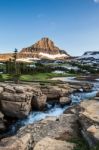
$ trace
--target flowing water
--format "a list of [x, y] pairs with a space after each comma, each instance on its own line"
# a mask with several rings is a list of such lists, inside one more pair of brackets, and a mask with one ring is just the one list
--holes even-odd
[[[87, 100], [91, 98], [94, 98], [99, 90], [99, 82], [94, 82], [93, 85], [94, 83], [94, 87], [93, 87], [91, 92], [83, 92], [82, 88], [81, 91], [82, 92], [78, 92], [71, 94], [70, 98], [71, 96], [72, 103], [69, 105], [65, 105], [67, 106], [62, 107], [59, 105], [55, 105], [53, 108], [52, 106], [48, 104], [48, 110], [44, 112], [36, 111], [31, 112], [27, 118], [19, 120], [15, 123], [11, 125], [9, 129], [8, 134], [13, 135], [11, 134], [15, 134], [20, 127], [28, 125], [33, 123], [37, 123], [36, 122], [46, 118], [46, 117], [55, 116], [57, 117], [61, 115], [62, 113], [63, 115], [63, 112], [74, 104], [77, 104], [83, 100]], [[74, 79], [74, 83], [75, 82], [77, 82], [74, 78], [70, 79], [69, 77], [69, 83], [70, 81], [73, 82]], [[66, 82], [68, 79], [66, 78], [64, 78]], [[63, 78], [62, 79], [63, 81]]]

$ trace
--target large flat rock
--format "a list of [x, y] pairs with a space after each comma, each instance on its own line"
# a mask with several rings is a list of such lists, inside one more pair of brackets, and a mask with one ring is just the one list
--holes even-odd
[[[63, 150], [73, 150], [74, 144], [67, 142], [66, 141], [74, 137], [76, 138], [78, 134], [77, 118], [75, 115], [71, 114], [64, 114], [57, 118], [55, 117], [49, 117], [45, 119], [34, 124], [29, 125], [20, 129], [15, 136], [10, 137], [2, 139], [0, 142], [0, 150], [29, 150], [34, 148], [34, 150], [47, 150], [48, 147], [48, 150], [59, 150], [60, 148]], [[46, 138], [47, 137], [49, 138]]]
[[42, 139], [42, 138], [46, 138], [44, 137], [48, 136], [52, 138], [61, 139], [61, 138], [65, 140], [66, 140], [72, 137], [73, 139], [73, 137], [77, 137], [78, 133], [77, 117], [75, 115], [71, 114], [65, 114], [61, 115], [61, 116], [57, 118], [58, 117], [50, 117], [49, 119], [49, 117], [37, 123], [30, 125], [28, 125], [28, 126], [24, 128], [19, 130], [18, 133], [19, 135], [24, 133], [24, 132], [28, 133], [26, 132], [31, 132], [33, 134], [33, 138], [35, 143]]
[[88, 100], [90, 101], [85, 101], [81, 102], [80, 107], [81, 107], [81, 111], [79, 113], [79, 121], [81, 125], [82, 131], [81, 130], [82, 134], [88, 143], [89, 143], [90, 147], [95, 146], [99, 143], [99, 101], [97, 100]]
[[61, 150], [59, 149], [64, 150], [73, 150], [74, 148], [74, 144], [64, 141], [54, 139], [46, 137], [45, 138], [39, 141], [36, 145], [33, 150]]
[[30, 148], [30, 144], [32, 144], [32, 141], [31, 134], [27, 133], [28, 134], [23, 135], [20, 137], [14, 136], [3, 139], [0, 141], [0, 150], [29, 150]]
[[80, 107], [84, 110], [80, 112], [82, 114], [92, 120], [97, 122], [98, 124], [99, 122], [99, 101], [95, 100], [90, 100], [86, 101], [83, 101], [80, 105]]

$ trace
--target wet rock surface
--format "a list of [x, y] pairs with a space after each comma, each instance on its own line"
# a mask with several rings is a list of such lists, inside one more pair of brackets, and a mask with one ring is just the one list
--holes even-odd
[[73, 90], [74, 89], [70, 87], [69, 84], [65, 85], [66, 84], [54, 86], [49, 85], [45, 86], [41, 86], [40, 83], [38, 86], [32, 85], [24, 85], [6, 84], [2, 84], [0, 87], [0, 106], [1, 110], [4, 114], [5, 115], [11, 117], [22, 118], [28, 115], [31, 109], [43, 110], [46, 106], [46, 103], [50, 101], [53, 103], [56, 101], [57, 101], [60, 103], [62, 103], [64, 96], [64, 102], [66, 101], [67, 104], [67, 100], [66, 100], [68, 96]]
[[[2, 139], [0, 143], [0, 150], [15, 150], [13, 149], [23, 150], [28, 149], [26, 150], [32, 149], [36, 149], [34, 150], [41, 148], [38, 146], [42, 145], [43, 148], [47, 148], [45, 147], [49, 146], [49, 150], [52, 148], [53, 150], [57, 147], [58, 149], [59, 144], [58, 144], [59, 142], [61, 147], [64, 150], [65, 146], [68, 150], [72, 150], [74, 146], [74, 144], [67, 142], [66, 141], [66, 140], [71, 138], [72, 137], [76, 137], [78, 134], [78, 127], [76, 121], [77, 121], [77, 117], [72, 114], [64, 114], [57, 118], [55, 116], [54, 118], [52, 117], [45, 119], [37, 123], [29, 125], [20, 129], [16, 135], [8, 138]], [[50, 143], [48, 142], [53, 143], [53, 145], [48, 145], [46, 144]], [[47, 142], [44, 145], [43, 140]], [[46, 137], [50, 137], [47, 139], [46, 138]], [[49, 142], [47, 141], [49, 138]], [[51, 138], [52, 140], [51, 142], [50, 140]], [[43, 139], [44, 138], [46, 139]], [[39, 144], [40, 143], [42, 144]]]
[[[37, 150], [43, 150], [47, 148], [49, 150], [53, 150], [61, 148], [63, 150], [67, 149], [68, 150], [73, 150], [75, 144], [69, 142], [72, 138], [76, 138], [79, 137], [79, 127], [81, 128], [81, 132], [85, 139], [86, 139], [90, 146], [93, 146], [99, 142], [99, 133], [98, 135], [99, 129], [99, 114], [98, 107], [99, 103], [98, 99], [99, 97], [98, 94], [95, 98], [89, 101], [84, 101], [82, 102], [76, 107], [71, 108], [62, 115], [58, 117], [47, 117], [47, 118], [37, 122], [37, 123], [29, 125], [22, 127], [18, 130], [16, 135], [2, 139], [0, 142], [0, 150], [28, 150], [32, 149]], [[5, 127], [4, 116], [14, 117], [19, 118], [23, 118], [29, 114], [31, 110], [38, 110], [43, 111], [45, 108], [47, 103], [49, 102], [54, 103], [58, 103], [62, 105], [70, 104], [71, 103], [70, 94], [81, 89], [83, 89], [83, 91], [91, 91], [92, 85], [86, 84], [71, 84], [61, 83], [63, 84], [51, 85], [52, 84], [44, 85], [39, 85], [41, 84], [33, 85], [22, 85], [8, 84], [4, 84], [0, 85], [0, 107], [2, 112], [0, 114], [0, 131], [4, 129]]]

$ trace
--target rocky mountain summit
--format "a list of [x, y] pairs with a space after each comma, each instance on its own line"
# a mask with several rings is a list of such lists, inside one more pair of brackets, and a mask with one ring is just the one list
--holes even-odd
[[29, 47], [25, 48], [24, 47], [22, 51], [21, 52], [21, 53], [24, 52], [30, 52], [28, 51], [32, 52], [36, 50], [40, 50], [41, 53], [41, 51], [44, 52], [48, 52], [49, 50], [49, 53], [53, 52], [53, 53], [57, 52], [56, 53], [60, 51], [60, 49], [53, 44], [55, 43], [48, 38], [42, 38], [41, 40]]
[[[65, 51], [60, 49], [56, 46], [55, 45], [53, 41], [52, 41], [48, 38], [43, 38], [31, 46], [29, 47], [23, 48], [18, 54], [18, 60], [27, 59], [25, 58], [40, 59], [44, 58], [51, 59], [63, 59], [68, 58], [71, 56]], [[9, 58], [12, 58], [12, 54], [0, 54], [0, 60], [9, 60]]]
[[54, 42], [52, 41], [48, 38], [42, 38], [41, 40], [29, 47], [25, 48], [23, 48], [19, 54], [20, 59], [21, 58], [30, 57], [32, 56], [32, 58], [40, 58], [38, 59], [45, 58], [53, 59], [62, 58], [66, 58], [70, 57], [69, 54], [68, 54], [64, 51], [59, 49], [59, 48], [55, 46]]

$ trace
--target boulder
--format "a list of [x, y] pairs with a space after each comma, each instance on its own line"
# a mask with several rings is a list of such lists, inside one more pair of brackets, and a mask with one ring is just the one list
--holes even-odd
[[85, 101], [81, 102], [80, 106], [81, 108], [80, 112], [79, 113], [79, 122], [81, 126], [82, 130], [81, 131], [83, 136], [86, 140], [88, 143], [90, 147], [95, 147], [99, 142], [99, 101], [95, 100], [88, 100], [90, 101]]
[[91, 84], [85, 83], [87, 84], [83, 84], [82, 87], [83, 91], [86, 92], [90, 92], [92, 89], [93, 85]]
[[33, 96], [32, 101], [32, 108], [37, 110], [41, 110], [40, 111], [45, 109], [46, 105], [47, 96], [43, 94], [38, 96]]
[[99, 101], [99, 97], [96, 96], [94, 99]]
[[19, 130], [18, 133], [21, 134], [25, 132], [29, 132], [33, 135], [34, 143], [36, 143], [43, 138], [45, 138], [47, 136], [51, 138], [54, 138], [60, 140], [65, 140], [65, 141], [70, 139], [74, 137], [76, 138], [78, 135], [78, 128], [77, 119], [76, 115], [72, 114], [64, 114], [59, 117], [55, 119], [55, 117], [47, 118], [41, 121], [34, 124], [32, 124], [24, 128], [23, 130]]
[[86, 92], [90, 92], [92, 89], [93, 85], [88, 83], [80, 82], [76, 82], [74, 83], [70, 83], [70, 87], [75, 90], [71, 90], [73, 91], [71, 92], [76, 91], [82, 92], [82, 91]]
[[3, 100], [15, 102], [21, 102], [26, 101], [26, 95], [25, 94], [27, 93], [23, 94], [25, 93], [21, 94], [14, 93], [16, 94], [5, 92], [4, 92], [0, 95], [0, 99]]
[[[4, 83], [6, 84], [2, 84], [0, 88], [0, 102], [1, 106], [0, 104], [1, 109], [4, 114], [5, 115], [9, 117], [23, 118], [27, 116], [29, 113], [31, 109], [31, 101], [32, 103], [33, 101], [32, 105], [33, 103], [33, 108], [35, 108], [39, 110], [41, 110], [45, 107], [46, 103], [46, 95], [42, 94], [42, 92], [40, 88], [40, 85], [39, 84], [34, 86], [34, 85], [30, 84], [32, 85], [13, 84], [8, 84]], [[32, 101], [32, 96], [34, 100]]]
[[3, 120], [4, 116], [4, 115], [1, 111], [0, 113], [0, 119]]
[[25, 86], [21, 85], [18, 85], [14, 86], [14, 88], [17, 94], [18, 93], [31, 92], [33, 92], [34, 88], [34, 87], [27, 85], [28, 86], [24, 85]]
[[96, 95], [96, 97], [99, 97], [99, 91]]
[[[39, 142], [42, 144], [42, 148], [46, 148], [44, 149], [48, 148], [46, 147], [51, 148], [47, 150], [56, 150], [55, 148], [59, 149], [60, 148], [64, 150], [71, 150], [73, 149], [75, 145], [71, 143], [66, 142], [66, 141], [78, 136], [78, 130], [77, 119], [76, 115], [72, 114], [64, 114], [59, 117], [49, 117], [45, 119], [34, 124], [34, 123], [30, 125], [20, 128], [15, 136], [10, 137], [2, 139], [0, 142], [0, 150], [29, 150], [35, 148], [35, 150], [39, 148], [41, 148]], [[47, 143], [46, 137], [49, 137], [49, 139]], [[52, 139], [52, 141], [49, 140]], [[49, 144], [49, 145], [47, 144], [48, 142]], [[44, 143], [43, 141], [44, 139]]]
[[81, 102], [80, 106], [82, 109], [83, 110], [79, 113], [81, 114], [94, 121], [94, 122], [98, 122], [99, 124], [99, 101], [95, 100], [88, 100], [90, 101], [85, 101]]
[[77, 83], [73, 84], [73, 82], [70, 86], [73, 90], [74, 91], [79, 91], [81, 89], [81, 85], [80, 85]]
[[2, 139], [0, 142], [0, 150], [28, 150], [32, 147], [31, 146], [32, 141], [31, 134], [27, 133], [28, 134], [23, 135], [20, 137], [14, 136]]
[[63, 86], [63, 88], [59, 86], [47, 86], [45, 89], [44, 86], [41, 90], [43, 91], [41, 92], [47, 96], [47, 101], [53, 102], [57, 101], [55, 102], [59, 102], [60, 97], [64, 97], [69, 95], [70, 91], [67, 87], [67, 90], [66, 87]]
[[0, 93], [2, 93], [4, 89], [2, 88], [4, 87], [0, 87]]
[[66, 105], [71, 103], [71, 99], [68, 97], [60, 97], [60, 100], [59, 101], [61, 105]]
[[0, 119], [0, 132], [7, 130], [6, 129], [5, 121], [4, 121]]
[[33, 150], [61, 150], [59, 149], [64, 150], [73, 150], [75, 145], [71, 143], [64, 141], [54, 139], [52, 138], [46, 137], [44, 138], [38, 142], [35, 146]]
[[47, 99], [51, 99], [51, 100], [55, 99], [59, 99], [60, 96], [58, 91], [52, 88], [53, 87], [49, 87], [45, 89], [42, 89], [42, 93], [46, 95], [47, 97]]
[[1, 105], [1, 109], [4, 114], [5, 115], [11, 117], [22, 118], [28, 115], [30, 111], [31, 107], [32, 94], [28, 92], [22, 93], [24, 94], [21, 94], [17, 93], [19, 94], [13, 93], [3, 92], [0, 96]]
[[13, 87], [14, 86], [8, 85], [7, 84], [4, 88], [4, 91], [7, 92], [11, 93], [15, 93], [15, 91]]
[[23, 86], [16, 86], [14, 87], [17, 94], [18, 93], [24, 93], [25, 92], [25, 88], [24, 90]]
[[4, 118], [4, 115], [1, 111], [0, 114], [0, 132], [6, 130], [6, 127], [5, 122], [3, 118]]

